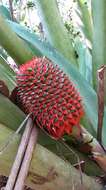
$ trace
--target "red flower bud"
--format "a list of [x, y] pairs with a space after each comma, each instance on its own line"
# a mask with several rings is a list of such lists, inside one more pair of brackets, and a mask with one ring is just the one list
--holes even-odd
[[68, 76], [56, 65], [56, 66], [49, 60], [45, 58], [35, 58], [20, 66], [19, 70], [17, 74], [18, 93], [17, 96], [25, 111], [25, 113], [30, 113], [30, 111], [33, 115], [33, 118], [35, 118], [37, 123], [40, 124], [40, 127], [46, 130], [50, 135], [56, 139], [62, 138], [61, 137], [65, 134], [71, 134], [72, 130], [72, 127], [79, 124], [80, 120], [84, 113], [82, 104], [81, 103], [81, 98], [79, 94], [75, 88], [73, 83], [69, 80]]

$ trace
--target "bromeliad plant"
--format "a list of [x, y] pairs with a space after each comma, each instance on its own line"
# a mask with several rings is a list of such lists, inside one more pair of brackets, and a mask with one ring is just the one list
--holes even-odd
[[[78, 37], [72, 40], [73, 35], [71, 33], [71, 40], [65, 27], [61, 20], [56, 0], [37, 0], [36, 4], [41, 15], [41, 21], [45, 30], [46, 41], [40, 39], [32, 30], [31, 32], [26, 28], [17, 23], [12, 21], [8, 11], [5, 6], [3, 10], [1, 8], [0, 21], [0, 44], [7, 52], [14, 60], [18, 67], [11, 69], [7, 64], [6, 58], [1, 50], [0, 63], [0, 79], [3, 80], [8, 87], [11, 94], [11, 99], [16, 105], [2, 95], [0, 95], [0, 123], [11, 129], [16, 130], [21, 121], [25, 118], [24, 112], [25, 114], [32, 113], [32, 117], [35, 123], [48, 133], [52, 138], [59, 139], [64, 138], [65, 143], [73, 149], [73, 143], [76, 148], [74, 151], [78, 158], [85, 161], [85, 168], [84, 172], [90, 175], [100, 174], [103, 172], [105, 163], [105, 150], [106, 140], [105, 136], [106, 128], [106, 112], [104, 108], [104, 94], [97, 91], [97, 82], [96, 75], [97, 71], [105, 62], [105, 23], [105, 7], [106, 1], [93, 0], [91, 3], [92, 15], [88, 7], [86, 2], [82, 0], [77, 0], [77, 14], [79, 15], [83, 25], [81, 31], [84, 38], [89, 42], [88, 45]], [[59, 154], [55, 147], [59, 144], [44, 135], [39, 135], [39, 143]], [[92, 155], [100, 167], [86, 157], [85, 153]], [[8, 97], [8, 95], [4, 89], [6, 88], [3, 82], [0, 92]], [[102, 78], [102, 89], [104, 89], [104, 79], [105, 67], [103, 67]], [[48, 187], [55, 188], [54, 182], [49, 181]], [[59, 166], [58, 171], [62, 180], [64, 175], [65, 174], [61, 174]], [[70, 182], [66, 188], [64, 179], [63, 189], [70, 187]], [[61, 145], [64, 157], [67, 158], [64, 151], [64, 147]], [[83, 179], [83, 184], [87, 187], [91, 188]], [[41, 157], [41, 148], [39, 151], [39, 159], [43, 158]], [[73, 163], [73, 157], [69, 156], [68, 159], [71, 159], [71, 163]], [[98, 107], [102, 112], [102, 117], [98, 111]], [[46, 189], [45, 182], [41, 189]], [[100, 135], [103, 127], [103, 137]], [[65, 179], [69, 178], [68, 174], [66, 174]], [[42, 172], [42, 170], [38, 168], [38, 172]], [[102, 103], [97, 104], [99, 99]], [[96, 13], [100, 9], [100, 14]], [[57, 182], [60, 189], [61, 185]], [[54, 165], [56, 168], [56, 164], [54, 160]], [[99, 145], [98, 139], [101, 140]], [[45, 155], [46, 159], [49, 156]], [[97, 189], [96, 184], [94, 189]], [[100, 80], [99, 81], [99, 85], [101, 85]], [[67, 151], [70, 153], [69, 148]], [[73, 172], [77, 175], [76, 171]], [[97, 136], [97, 130], [99, 139]], [[45, 163], [44, 160], [41, 162]]]
[[[73, 84], [72, 83], [68, 78], [63, 71], [60, 70], [58, 66], [54, 66], [50, 61], [45, 58], [34, 58], [34, 59], [20, 66], [19, 70], [17, 74], [17, 102], [19, 102], [22, 106], [26, 114], [31, 113], [32, 113], [33, 117], [35, 120], [38, 126], [45, 129], [53, 138], [57, 139], [61, 138], [64, 134], [71, 134], [73, 130], [72, 131], [73, 126], [74, 126], [78, 127], [81, 118], [84, 114], [83, 108], [81, 104], [81, 99]], [[80, 131], [79, 134], [80, 136]]]

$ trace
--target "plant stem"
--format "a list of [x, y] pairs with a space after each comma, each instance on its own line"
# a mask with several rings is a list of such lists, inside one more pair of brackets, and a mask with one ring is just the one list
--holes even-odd
[[72, 42], [68, 35], [61, 18], [59, 12], [58, 6], [57, 5], [57, 1], [55, 0], [38, 0], [40, 1], [36, 1], [37, 5], [38, 5], [38, 9], [40, 13], [41, 19], [45, 32], [46, 36], [49, 41], [59, 52], [63, 54], [65, 58], [66, 58], [70, 61], [75, 65], [77, 66], [77, 61], [75, 55], [74, 49], [72, 45]]
[[98, 122], [97, 135], [97, 139], [101, 145], [102, 143], [102, 134], [103, 124], [104, 110], [104, 106], [105, 102], [104, 104], [105, 90], [105, 86], [104, 81], [105, 75], [104, 77], [105, 71], [105, 67], [103, 66], [97, 71], [98, 81], [98, 87], [97, 91], [98, 99]]
[[11, 171], [9, 178], [7, 182], [7, 184], [5, 190], [13, 190], [14, 188], [14, 187], [16, 180], [20, 167], [24, 154], [26, 150], [27, 145], [28, 143], [32, 128], [32, 120], [29, 118], [28, 122], [27, 122], [25, 130], [23, 135], [21, 141], [16, 157], [13, 165]]
[[34, 56], [34, 52], [33, 54], [32, 52], [29, 48], [27, 44], [21, 39], [13, 32], [8, 24], [4, 18], [0, 15], [0, 44], [9, 54], [16, 62], [21, 64], [27, 61], [28, 60], [32, 59], [32, 57]]
[[33, 126], [33, 128], [31, 132], [30, 138], [28, 144], [24, 157], [23, 161], [22, 162], [21, 166], [17, 179], [14, 189], [15, 190], [23, 190], [25, 183], [26, 177], [27, 177], [30, 164], [34, 148], [37, 142], [38, 132], [38, 128], [37, 130], [36, 126]]
[[10, 11], [11, 15], [11, 18], [14, 22], [14, 14], [13, 9], [12, 0], [9, 0]]

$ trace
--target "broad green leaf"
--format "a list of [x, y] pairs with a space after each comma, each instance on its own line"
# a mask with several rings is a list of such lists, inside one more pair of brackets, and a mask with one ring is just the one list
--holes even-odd
[[[11, 30], [9, 30], [8, 26], [5, 25], [5, 20], [2, 18], [0, 18], [0, 25], [2, 25], [1, 30], [0, 28], [1, 38], [3, 38], [3, 43], [1, 39], [1, 45], [3, 45], [6, 50], [7, 48], [7, 52], [10, 54], [11, 54], [11, 50], [13, 55], [14, 51], [13, 53], [12, 49], [15, 49], [16, 53], [17, 51], [17, 50], [19, 43], [16, 37], [12, 32], [11, 34]], [[38, 48], [34, 49], [36, 48], [33, 49], [31, 45], [28, 44], [28, 42], [26, 42], [26, 46], [24, 43], [23, 45], [21, 41], [20, 45], [20, 49], [22, 49], [21, 46], [24, 47], [23, 50], [23, 56], [25, 51], [26, 57], [30, 55], [31, 57], [31, 53], [33, 55], [40, 56], [43, 54], [39, 53], [41, 52], [36, 49]], [[1, 15], [6, 19], [11, 20], [11, 16], [9, 11], [6, 7], [2, 6], [0, 6], [0, 15]], [[17, 47], [14, 47], [15, 45], [10, 43], [10, 42], [9, 39], [12, 36], [13, 41], [15, 41], [17, 42]], [[8, 43], [10, 47], [10, 44], [11, 44], [11, 48], [7, 47], [8, 45], [7, 45]], [[29, 49], [29, 53], [26, 49], [27, 49], [27, 45]], [[4, 12], [5, 14], [3, 14], [3, 10], [5, 10]], [[14, 54], [15, 59], [17, 59], [15, 55]], [[19, 53], [21, 52], [18, 49]], [[6, 14], [7, 12], [9, 14]], [[23, 46], [25, 45], [25, 47]]]
[[44, 31], [47, 39], [53, 47], [55, 47], [58, 51], [59, 52], [66, 58], [67, 58], [70, 62], [71, 60], [74, 65], [78, 66], [73, 45], [71, 40], [68, 34], [62, 21], [61, 16], [60, 16], [58, 7], [57, 0], [36, 0], [36, 5], [38, 5], [38, 9], [41, 21], [43, 25]]
[[8, 8], [2, 5], [0, 5], [0, 14], [4, 17], [10, 20], [11, 20], [11, 16], [10, 12]]
[[15, 74], [13, 70], [11, 69], [9, 65], [8, 66], [5, 59], [3, 59], [0, 55], [0, 80], [3, 80], [6, 84], [11, 92], [16, 85], [15, 80]]
[[32, 58], [35, 55], [28, 46], [22, 39], [18, 38], [18, 37], [11, 29], [6, 21], [7, 20], [0, 15], [0, 44], [8, 53], [16, 62], [19, 61], [17, 62], [23, 63], [28, 60]]
[[5, 125], [14, 130], [16, 130], [17, 126], [18, 127], [25, 117], [25, 115], [15, 104], [11, 103], [9, 99], [0, 94], [0, 123], [4, 124]]
[[[80, 18], [82, 22], [82, 26], [81, 27], [83, 31], [86, 38], [92, 43], [93, 30], [92, 25], [92, 19], [90, 10], [88, 4], [87, 6], [87, 2], [89, 4], [87, 1], [83, 0], [77, 0], [78, 5], [77, 10], [78, 15]], [[79, 7], [79, 11], [78, 9]]]
[[104, 79], [105, 89], [105, 106], [106, 104], [106, 67], [105, 70], [105, 75]]
[[[13, 30], [22, 38], [26, 40], [36, 47], [42, 52], [44, 56], [46, 56], [54, 62], [54, 64], [58, 64], [61, 69], [63, 69], [66, 74], [68, 74], [68, 75], [75, 84], [79, 90], [79, 91], [81, 94], [86, 113], [89, 119], [95, 130], [96, 132], [97, 128], [97, 97], [96, 93], [83, 76], [79, 73], [77, 69], [60, 54], [48, 43], [44, 42], [37, 37], [34, 33], [31, 33], [26, 29], [15, 23], [11, 22], [9, 22]], [[106, 111], [105, 114], [104, 121], [104, 125], [103, 140], [106, 145], [106, 137], [105, 139], [106, 130], [105, 126], [106, 124]], [[92, 134], [92, 131], [91, 132]]]
[[41, 52], [36, 48], [33, 48], [33, 47], [30, 43], [25, 40], [25, 41], [27, 45], [33, 53], [34, 56], [43, 56]]
[[96, 81], [97, 75], [97, 71], [102, 65], [106, 64], [106, 0], [93, 0], [91, 1], [92, 3], [93, 21], [93, 47], [92, 51], [93, 59], [93, 76], [94, 88], [97, 89], [97, 79]]
[[75, 41], [75, 48], [78, 54], [79, 72], [80, 70], [80, 72], [89, 83], [90, 84], [92, 85], [92, 57], [89, 50], [83, 41], [82, 41], [78, 38], [76, 38]]

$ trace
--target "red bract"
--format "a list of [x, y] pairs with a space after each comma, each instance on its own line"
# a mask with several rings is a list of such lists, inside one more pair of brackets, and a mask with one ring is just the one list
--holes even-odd
[[20, 66], [19, 70], [17, 74], [18, 94], [17, 93], [18, 99], [18, 100], [22, 105], [26, 113], [30, 113], [30, 111], [33, 115], [33, 118], [35, 118], [37, 123], [39, 124], [41, 128], [45, 129], [50, 135], [56, 139], [62, 138], [61, 137], [65, 134], [71, 134], [73, 126], [75, 126], [79, 124], [80, 120], [84, 113], [82, 104], [81, 103], [81, 98], [79, 94], [75, 88], [73, 84], [69, 79], [67, 75], [56, 65], [56, 66], [49, 60], [45, 58], [35, 58]]

